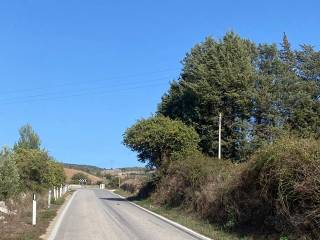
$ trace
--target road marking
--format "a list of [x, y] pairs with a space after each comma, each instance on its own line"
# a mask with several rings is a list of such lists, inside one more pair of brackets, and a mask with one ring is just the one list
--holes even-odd
[[115, 195], [123, 199], [124, 199], [129, 203], [146, 212], [147, 212], [152, 215], [157, 217], [166, 222], [178, 228], [179, 229], [184, 231], [192, 236], [196, 237], [202, 240], [214, 240], [192, 230], [180, 224], [162, 216], [149, 210], [138, 205], [130, 201], [126, 200], [126, 199], [126, 198], [120, 195], [108, 190], [110, 193]]
[[48, 239], [49, 240], [54, 240], [56, 236], [63, 219], [65, 214], [66, 214], [67, 211], [70, 206], [73, 199], [77, 193], [77, 190], [72, 196], [63, 210], [61, 214], [58, 218]]

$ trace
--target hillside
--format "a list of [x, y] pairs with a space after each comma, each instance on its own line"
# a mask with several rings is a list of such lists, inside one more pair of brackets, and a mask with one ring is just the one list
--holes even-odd
[[96, 166], [90, 165], [79, 164], [63, 163], [64, 167], [68, 168], [75, 169], [89, 173], [93, 175], [98, 175], [99, 177], [99, 174], [105, 169]]
[[102, 179], [96, 176], [84, 171], [76, 169], [64, 167], [64, 169], [66, 177], [66, 180], [69, 184], [73, 175], [80, 172], [86, 174], [93, 184], [97, 183], [98, 181], [102, 181]]

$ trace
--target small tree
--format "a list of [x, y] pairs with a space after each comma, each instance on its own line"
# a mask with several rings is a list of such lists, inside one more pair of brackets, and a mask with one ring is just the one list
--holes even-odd
[[20, 180], [18, 170], [16, 164], [11, 155], [11, 152], [7, 149], [3, 149], [0, 153], [0, 200], [5, 200], [10, 198], [17, 194], [19, 191], [19, 184]]
[[59, 186], [60, 185], [64, 183], [66, 178], [63, 166], [64, 165], [60, 164], [52, 159], [48, 161], [47, 164], [49, 170], [45, 176], [45, 181], [49, 187]]
[[174, 120], [160, 115], [158, 116], [140, 120], [126, 131], [124, 134], [124, 139], [123, 143], [132, 150], [138, 152], [138, 160], [145, 163], [150, 167], [162, 167], [166, 168], [171, 160], [176, 156], [189, 151], [194, 151], [198, 149], [199, 137], [195, 130], [191, 127], [189, 127], [180, 121]]
[[31, 125], [28, 124], [23, 126], [19, 129], [19, 133], [20, 137], [17, 143], [15, 143], [14, 147], [15, 151], [17, 148], [31, 149], [35, 149], [40, 150], [41, 141], [39, 135], [33, 130]]
[[91, 183], [89, 178], [88, 175], [85, 174], [81, 172], [77, 172], [79, 173], [76, 173], [72, 176], [71, 181], [72, 179], [72, 183], [78, 184], [80, 179], [85, 180], [87, 184], [90, 184]]

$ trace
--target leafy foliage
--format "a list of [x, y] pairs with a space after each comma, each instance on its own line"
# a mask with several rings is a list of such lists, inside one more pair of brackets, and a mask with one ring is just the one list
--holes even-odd
[[198, 135], [193, 128], [187, 126], [180, 121], [172, 120], [162, 116], [157, 116], [147, 119], [143, 119], [139, 121], [125, 132], [124, 137], [124, 144], [133, 150], [138, 152], [138, 157], [141, 162], [148, 162], [149, 167], [161, 167], [165, 168], [169, 165], [170, 160], [179, 154], [196, 150], [199, 140]]
[[[258, 227], [263, 226], [275, 229], [280, 232], [294, 232], [300, 235], [312, 237], [314, 239], [319, 239], [320, 235], [319, 229], [320, 219], [319, 215], [320, 203], [320, 184], [318, 180], [320, 172], [320, 144], [319, 140], [309, 139], [301, 139], [293, 137], [284, 137], [267, 146], [263, 147], [253, 155], [249, 162], [244, 165], [241, 171], [223, 188], [216, 192], [214, 200], [208, 204], [209, 214], [207, 216], [210, 220], [226, 224], [231, 218], [236, 225], [249, 225]], [[215, 192], [210, 191], [207, 196]]]
[[18, 141], [14, 146], [14, 150], [15, 150], [19, 148], [30, 149], [35, 149], [40, 150], [41, 141], [39, 135], [33, 130], [31, 125], [28, 124], [23, 126], [19, 129], [19, 133], [20, 137]]
[[225, 181], [230, 178], [231, 173], [238, 167], [229, 161], [221, 160], [206, 156], [199, 152], [194, 152], [184, 158], [171, 163], [166, 175], [162, 177], [153, 196], [154, 201], [162, 205], [165, 205], [171, 207], [183, 207], [187, 209], [193, 208], [197, 203], [199, 192], [201, 188], [209, 183], [214, 183], [217, 185], [221, 182]]
[[20, 188], [20, 179], [17, 167], [15, 162], [12, 158], [8, 149], [5, 148], [1, 151], [0, 156], [0, 200], [5, 200], [10, 198], [14, 196], [19, 192]]
[[27, 189], [35, 190], [35, 191], [39, 190], [44, 186], [58, 186], [64, 183], [64, 178], [65, 180], [63, 169], [60, 165], [53, 161], [47, 152], [42, 151], [33, 149], [24, 149], [20, 148], [13, 152], [13, 158], [17, 164], [21, 180]]
[[221, 111], [223, 115], [222, 128], [222, 155], [228, 158], [238, 160], [242, 159], [265, 143], [270, 143], [279, 137], [283, 132], [290, 131], [302, 136], [320, 136], [320, 69], [319, 65], [320, 59], [320, 53], [307, 45], [303, 45], [301, 51], [293, 51], [286, 35], [284, 35], [280, 51], [275, 44], [263, 44], [257, 45], [231, 32], [226, 34], [220, 42], [210, 38], [192, 48], [183, 61], [183, 69], [178, 80], [171, 83], [170, 89], [163, 97], [159, 107], [158, 112], [170, 118], [180, 120], [196, 129], [201, 139], [200, 146], [203, 152], [212, 156], [216, 155], [218, 147], [218, 116]]
[[22, 191], [30, 190], [33, 191], [40, 191], [45, 187], [49, 187], [58, 186], [64, 183], [65, 179], [63, 166], [55, 161], [45, 150], [41, 149], [41, 141], [38, 135], [34, 131], [30, 125], [25, 125], [19, 130], [20, 136], [19, 140], [14, 146], [13, 151], [9, 150], [3, 150], [0, 156], [0, 180], [1, 178], [0, 187], [0, 197], [5, 198], [9, 198]]
[[[154, 202], [171, 207], [179, 207], [191, 210], [205, 220], [221, 224], [224, 228], [233, 229], [239, 227], [248, 226], [263, 230], [287, 234], [303, 239], [320, 239], [320, 194], [319, 176], [320, 172], [320, 52], [309, 45], [302, 45], [299, 50], [292, 50], [288, 37], [284, 34], [280, 48], [275, 44], [256, 44], [240, 37], [232, 32], [228, 32], [222, 39], [217, 41], [209, 37], [191, 49], [182, 62], [183, 68], [179, 78], [171, 83], [169, 91], [164, 95], [158, 107], [157, 116], [147, 120], [141, 120], [125, 132], [125, 145], [137, 152], [141, 162], [148, 162], [150, 166], [165, 166], [166, 170], [157, 175], [156, 181], [141, 190], [138, 197], [150, 196], [150, 191], [155, 191], [151, 198]], [[171, 123], [180, 121], [194, 128], [200, 139], [189, 138], [192, 147], [183, 143], [184, 134], [173, 134]], [[216, 155], [218, 148], [218, 118], [220, 112], [223, 116], [222, 127], [222, 156], [233, 161], [215, 159], [210, 157]], [[235, 164], [236, 159], [244, 162]], [[195, 145], [199, 140], [199, 149]]]
[[221, 111], [223, 118], [222, 132], [224, 141], [222, 150], [224, 156], [234, 158], [240, 158], [239, 152], [245, 141], [248, 124], [250, 117], [251, 102], [253, 91], [254, 73], [254, 69], [251, 63], [254, 55], [254, 45], [247, 40], [244, 40], [232, 32], [225, 35], [221, 41], [217, 42], [211, 38], [207, 38], [203, 43], [197, 45], [188, 53], [183, 61], [183, 69], [179, 81], [173, 82], [168, 93], [165, 94], [159, 107], [159, 113], [174, 119], [178, 119], [194, 127], [197, 131], [201, 138], [200, 146], [204, 152], [210, 155], [215, 155], [217, 152], [218, 140], [218, 116]]

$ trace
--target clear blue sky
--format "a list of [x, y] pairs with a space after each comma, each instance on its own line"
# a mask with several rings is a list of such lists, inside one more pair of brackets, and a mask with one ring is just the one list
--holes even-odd
[[91, 164], [103, 167], [139, 166], [134, 154], [121, 144], [123, 131], [140, 118], [149, 116], [154, 112], [163, 94], [168, 88], [169, 82], [177, 77], [181, 68], [180, 61], [191, 47], [209, 35], [219, 39], [226, 31], [233, 30], [242, 36], [258, 42], [280, 43], [283, 31], [287, 33], [289, 39], [295, 47], [302, 43], [309, 43], [319, 47], [320, 1], [274, 1], [225, 1], [201, 0], [197, 1], [177, 0], [146, 1], [76, 0], [1, 0], [0, 5], [0, 87], [0, 145], [12, 145], [18, 138], [18, 128], [25, 123], [30, 123], [41, 137], [43, 144], [58, 160], [72, 163]]

